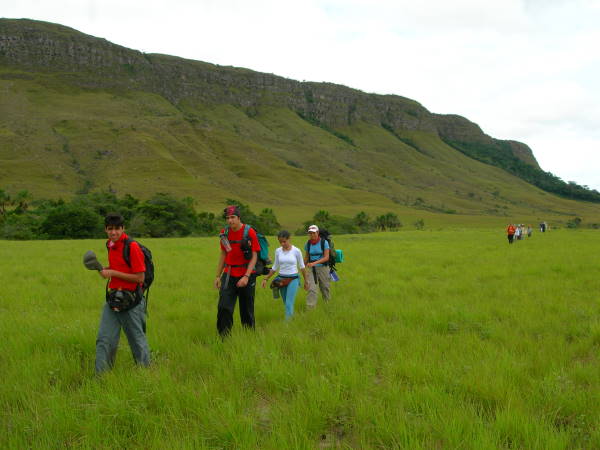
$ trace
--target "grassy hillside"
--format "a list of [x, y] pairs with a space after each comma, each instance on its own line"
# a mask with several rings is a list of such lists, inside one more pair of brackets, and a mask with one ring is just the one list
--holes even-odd
[[540, 174], [532, 151], [523, 143], [495, 140], [467, 119], [458, 116], [432, 114], [418, 102], [403, 97], [368, 94], [331, 83], [304, 83], [240, 68], [224, 67], [165, 55], [143, 54], [57, 24], [25, 20], [0, 19], [0, 188], [13, 194], [26, 188], [35, 197], [68, 197], [77, 192], [105, 189], [146, 198], [159, 191], [195, 198], [199, 210], [217, 210], [226, 198], [236, 198], [257, 208], [265, 206], [274, 208], [285, 225], [324, 207], [334, 213], [355, 214], [359, 208], [373, 215], [392, 210], [402, 217], [430, 217], [432, 222], [453, 223], [458, 215], [464, 223], [472, 223], [471, 216], [494, 218], [493, 222], [547, 220], [561, 223], [577, 215], [588, 223], [600, 223], [600, 203], [572, 202], [545, 192], [508, 173], [515, 167], [535, 181]]
[[443, 214], [442, 218], [455, 214], [497, 216], [503, 222], [513, 217], [564, 221], [575, 214], [593, 222], [600, 216], [598, 205], [562, 199], [539, 190], [500, 169], [471, 159], [442, 142], [436, 135], [420, 131], [391, 132], [383, 127], [361, 121], [333, 131], [311, 123], [289, 109], [265, 106], [257, 108], [250, 113], [231, 105], [202, 105], [184, 102], [176, 106], [159, 95], [138, 91], [97, 90], [74, 88], [57, 75], [20, 72], [4, 68], [0, 72], [0, 187], [12, 192], [27, 188], [35, 197], [67, 197], [78, 191], [110, 188], [120, 193], [128, 192], [143, 198], [162, 191], [195, 198], [199, 209], [217, 209], [227, 197], [234, 197], [253, 205], [274, 207], [286, 222], [323, 208], [340, 213], [356, 212], [357, 207], [375, 213], [390, 209], [414, 217]]

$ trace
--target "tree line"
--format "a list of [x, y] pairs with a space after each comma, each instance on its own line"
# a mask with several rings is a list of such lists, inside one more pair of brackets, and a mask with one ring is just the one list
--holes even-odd
[[[166, 193], [158, 193], [143, 201], [129, 194], [119, 197], [114, 193], [102, 191], [76, 195], [70, 200], [34, 199], [28, 191], [24, 190], [12, 195], [0, 188], [0, 238], [16, 240], [104, 238], [104, 218], [108, 212], [119, 212], [126, 219], [128, 234], [138, 237], [166, 237], [207, 236], [217, 234], [224, 224], [222, 212], [197, 212], [194, 207], [194, 200], [190, 197], [178, 198]], [[365, 233], [376, 231], [396, 231], [403, 225], [396, 215], [390, 212], [372, 219], [362, 211], [352, 218], [332, 215], [321, 209], [296, 232], [304, 235], [308, 226], [313, 223], [336, 234]], [[282, 228], [272, 208], [264, 208], [257, 215], [245, 204], [234, 199], [227, 199], [224, 204], [240, 206], [242, 220], [266, 235], [275, 234]]]
[[496, 141], [492, 144], [473, 143], [444, 140], [450, 146], [473, 158], [485, 163], [497, 166], [546, 191], [566, 198], [591, 202], [600, 203], [600, 192], [587, 186], [580, 185], [573, 181], [566, 182], [559, 177], [549, 172], [544, 171], [524, 162], [513, 155], [510, 145], [506, 142], [500, 141]]
[[368, 233], [376, 231], [396, 231], [403, 226], [397, 215], [391, 212], [378, 216], [373, 219], [366, 213], [362, 211], [358, 213], [352, 218], [334, 215], [324, 210], [320, 210], [314, 214], [312, 219], [304, 222], [301, 228], [296, 230], [296, 235], [305, 235], [310, 224], [317, 224], [319, 228], [326, 229], [331, 233], [338, 234], [345, 234]]

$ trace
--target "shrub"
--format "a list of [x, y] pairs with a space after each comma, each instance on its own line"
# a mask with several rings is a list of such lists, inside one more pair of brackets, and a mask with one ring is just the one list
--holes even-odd
[[566, 226], [567, 228], [572, 229], [579, 228], [580, 224], [581, 226], [582, 219], [579, 217], [575, 217], [566, 222]]
[[68, 239], [103, 237], [103, 219], [94, 211], [90, 208], [86, 207], [82, 207], [75, 204], [62, 204], [50, 211], [41, 224], [40, 231], [46, 235], [51, 239]]
[[425, 225], [424, 221], [422, 218], [414, 222], [414, 224], [413, 224], [417, 230], [423, 230]]
[[143, 216], [145, 226], [149, 235], [153, 237], [186, 236], [190, 234], [194, 231], [196, 224], [196, 214], [193, 208], [193, 200], [188, 197], [182, 200], [178, 200], [169, 194], [163, 193], [158, 193], [141, 205], [138, 209], [139, 213]]
[[376, 228], [382, 231], [397, 231], [402, 225], [397, 215], [389, 211], [387, 214], [379, 216], [375, 219]]
[[199, 234], [204, 235], [209, 235], [216, 234], [219, 230], [222, 224], [222, 222], [215, 214], [207, 212], [202, 212], [197, 215], [197, 220], [196, 229]]
[[[334, 234], [353, 234], [367, 231], [362, 230], [357, 224], [357, 219], [331, 215], [328, 211], [323, 210], [319, 210], [313, 217], [312, 219], [303, 223], [302, 227], [295, 231], [295, 235], [305, 235], [308, 227], [312, 224], [316, 224], [321, 229], [325, 229]], [[363, 222], [363, 227], [367, 224], [371, 225], [366, 214], [364, 212], [357, 214]], [[365, 218], [368, 220], [365, 222]]]
[[260, 213], [258, 217], [258, 221], [257, 227], [265, 234], [276, 234], [280, 230], [281, 226], [277, 219], [273, 210], [269, 208], [264, 208]]
[[354, 225], [358, 228], [360, 233], [367, 233], [373, 231], [375, 228], [375, 224], [371, 222], [370, 217], [364, 211], [360, 211], [353, 219]]
[[39, 238], [39, 222], [36, 216], [29, 214], [8, 214], [0, 227], [0, 238], [4, 239], [19, 240], [31, 240]]

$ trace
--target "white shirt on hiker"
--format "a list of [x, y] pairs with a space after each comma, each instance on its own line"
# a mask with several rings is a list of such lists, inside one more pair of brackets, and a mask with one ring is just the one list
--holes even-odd
[[304, 268], [305, 266], [301, 251], [296, 247], [292, 245], [291, 249], [289, 251], [285, 251], [282, 247], [277, 248], [275, 252], [275, 259], [272, 268], [273, 271], [279, 271], [279, 275], [294, 275], [298, 274], [299, 270]]

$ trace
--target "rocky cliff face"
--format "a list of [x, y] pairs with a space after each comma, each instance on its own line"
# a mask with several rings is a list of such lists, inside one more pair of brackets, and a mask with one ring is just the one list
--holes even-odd
[[[64, 77], [72, 83], [85, 88], [113, 88], [136, 89], [157, 93], [177, 105], [183, 102], [210, 104], [231, 104], [249, 111], [262, 105], [268, 105], [288, 107], [309, 120], [335, 128], [346, 126], [360, 120], [398, 130], [422, 131], [438, 135], [444, 139], [475, 142], [484, 144], [493, 141], [477, 125], [459, 116], [432, 114], [417, 102], [400, 96], [367, 94], [344, 86], [327, 83], [300, 82], [273, 75], [238, 68], [226, 67], [164, 55], [146, 54], [110, 43], [63, 26], [38, 21], [0, 19], [0, 65], [28, 71], [50, 72]], [[530, 149], [525, 144], [509, 141], [515, 156], [537, 167], [537, 163]]]
[[438, 132], [439, 135], [447, 140], [451, 141], [466, 142], [471, 142], [483, 144], [492, 144], [493, 140], [491, 137], [485, 134], [478, 125], [461, 116], [455, 115], [444, 115], [434, 114]]
[[517, 141], [509, 140], [505, 141], [511, 148], [514, 156], [523, 161], [539, 169], [540, 167], [532, 152], [531, 148], [527, 145]]
[[444, 140], [448, 142], [475, 144], [488, 148], [495, 152], [507, 153], [539, 169], [540, 167], [531, 150], [526, 144], [512, 140], [504, 141], [495, 139], [484, 133], [478, 125], [461, 116], [455, 115], [444, 115], [434, 114], [438, 135]]

